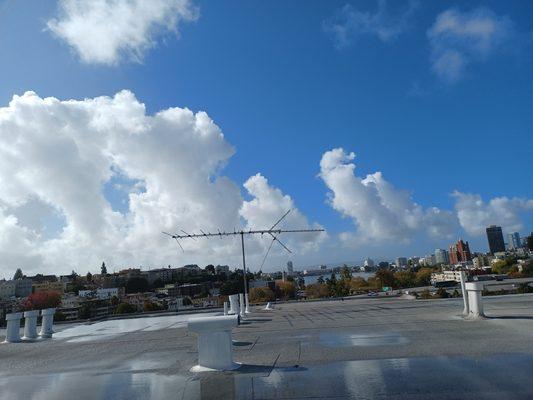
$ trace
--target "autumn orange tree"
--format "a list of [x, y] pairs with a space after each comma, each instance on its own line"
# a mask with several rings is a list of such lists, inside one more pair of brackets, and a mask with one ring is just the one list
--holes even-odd
[[39, 310], [49, 308], [55, 308], [59, 306], [61, 302], [61, 297], [60, 293], [53, 291], [43, 291], [41, 292], [33, 293], [29, 295], [23, 304], [23, 308], [25, 311], [32, 310]]

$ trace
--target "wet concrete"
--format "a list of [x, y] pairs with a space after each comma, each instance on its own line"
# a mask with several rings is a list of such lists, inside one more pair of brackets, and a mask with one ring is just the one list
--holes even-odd
[[461, 299], [434, 301], [411, 301], [396, 299], [378, 299], [279, 305], [275, 312], [263, 313], [257, 309], [247, 322], [234, 330], [234, 359], [243, 364], [239, 371], [194, 374], [188, 371], [197, 362], [196, 337], [185, 330], [186, 316], [173, 316], [103, 322], [66, 328], [49, 341], [0, 345], [0, 399], [169, 399], [297, 399], [302, 398], [339, 399], [533, 399], [533, 386], [528, 379], [533, 373], [533, 295], [497, 297], [487, 299], [486, 312], [491, 318], [481, 321], [464, 321], [459, 315], [462, 308]]

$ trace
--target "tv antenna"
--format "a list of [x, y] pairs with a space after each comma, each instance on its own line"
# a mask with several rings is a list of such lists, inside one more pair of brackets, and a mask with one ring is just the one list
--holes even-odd
[[161, 232], [175, 240], [182, 251], [184, 250], [179, 240], [187, 239], [208, 238], [218, 237], [222, 239], [222, 237], [235, 236], [240, 235], [241, 239], [243, 266], [244, 292], [248, 294], [248, 288], [246, 274], [246, 264], [244, 238], [245, 235], [254, 235], [258, 234], [263, 235], [269, 235], [272, 239], [261, 265], [262, 268], [275, 241], [287, 252], [292, 253], [290, 249], [282, 242], [277, 238], [283, 233], [296, 233], [319, 232], [323, 232], [325, 229], [275, 229], [285, 218], [291, 211], [290, 208], [286, 213], [282, 215], [270, 229], [251, 230], [242, 230], [238, 231], [234, 229], [234, 232], [229, 232], [217, 230], [219, 232], [215, 233], [205, 232], [200, 229], [200, 233], [188, 233], [181, 229], [182, 234], [173, 234], [166, 232]]

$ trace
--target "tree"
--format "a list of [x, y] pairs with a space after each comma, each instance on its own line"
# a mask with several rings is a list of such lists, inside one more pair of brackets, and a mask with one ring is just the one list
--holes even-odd
[[87, 282], [91, 283], [92, 281], [92, 275], [89, 271], [86, 276], [86, 278]]
[[317, 280], [317, 283], [322, 284], [326, 283], [325, 282], [324, 279], [322, 275], [320, 275]]
[[164, 281], [163, 283], [162, 279], [158, 278], [152, 283], [152, 287], [155, 288], [160, 288], [164, 286]]
[[416, 285], [419, 286], [427, 286], [430, 284], [431, 276], [432, 272], [433, 274], [433, 270], [430, 268], [421, 268], [416, 274]]
[[18, 267], [15, 273], [13, 278], [14, 280], [21, 279], [24, 277], [24, 276], [21, 269], [19, 268]]
[[49, 308], [55, 308], [59, 306], [61, 302], [61, 297], [59, 293], [54, 291], [44, 291], [30, 294], [27, 298], [23, 304], [23, 308], [25, 311], [32, 310], [39, 310]]
[[324, 298], [329, 296], [329, 290], [327, 285], [323, 283], [314, 283], [316, 284], [307, 285], [306, 288], [306, 293], [307, 297], [312, 298]]
[[101, 275], [107, 275], [107, 268], [105, 264], [105, 262], [103, 262], [101, 268]]
[[396, 283], [398, 287], [405, 288], [414, 287], [416, 282], [416, 276], [414, 272], [410, 270], [405, 270], [407, 271], [399, 271], [394, 273], [394, 278]]
[[392, 287], [396, 286], [395, 283], [394, 274], [392, 271], [382, 268], [381, 268], [376, 272], [375, 277], [379, 280], [382, 287], [386, 286], [388, 287]]
[[139, 277], [131, 277], [126, 281], [125, 288], [126, 293], [130, 294], [131, 293], [142, 293], [148, 291], [149, 286], [148, 282], [145, 278]]
[[249, 297], [249, 301], [253, 303], [256, 303], [272, 301], [276, 298], [275, 297], [274, 293], [270, 288], [266, 287], [256, 287], [258, 288], [253, 288], [250, 290]]
[[205, 272], [210, 273], [208, 274], [214, 275], [215, 273], [215, 269], [214, 265], [210, 265], [212, 264], [205, 266]]
[[286, 300], [295, 298], [295, 294], [296, 292], [294, 282], [285, 282], [281, 281], [276, 284], [276, 293], [278, 297]]
[[343, 265], [342, 269], [341, 270], [341, 279], [350, 280], [351, 280], [352, 276], [351, 271], [347, 265]]
[[135, 307], [128, 303], [120, 303], [115, 310], [115, 314], [119, 314], [132, 313], [136, 311]]

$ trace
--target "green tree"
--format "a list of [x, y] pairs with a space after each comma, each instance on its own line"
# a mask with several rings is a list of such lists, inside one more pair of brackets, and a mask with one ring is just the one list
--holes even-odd
[[101, 275], [107, 275], [107, 268], [105, 262], [103, 262], [101, 268]]
[[350, 280], [351, 280], [352, 276], [350, 268], [346, 265], [344, 265], [341, 270], [341, 279]]
[[433, 274], [433, 270], [430, 268], [421, 268], [416, 274], [416, 285], [419, 286], [427, 286], [430, 284], [431, 276], [432, 272]]
[[325, 282], [325, 281], [322, 275], [320, 275], [317, 280], [317, 283], [322, 284], [326, 283]]
[[92, 275], [89, 271], [86, 276], [86, 278], [87, 282], [91, 283], [92, 281]]
[[407, 270], [405, 271], [399, 271], [394, 273], [394, 279], [396, 283], [396, 285], [402, 288], [405, 288], [414, 287], [416, 282], [416, 277], [415, 273], [411, 270]]
[[120, 303], [115, 310], [115, 314], [121, 314], [132, 313], [136, 311], [135, 307], [128, 303]]
[[384, 286], [393, 287], [397, 286], [394, 278], [394, 274], [392, 271], [382, 268], [376, 272], [375, 276], [381, 283], [382, 288]]
[[214, 275], [215, 273], [215, 269], [214, 265], [210, 265], [212, 264], [205, 266], [205, 272], [210, 273], [208, 274]]
[[145, 278], [139, 277], [131, 277], [126, 281], [125, 288], [126, 293], [130, 294], [131, 293], [142, 293], [148, 291], [149, 286], [148, 282]]
[[24, 277], [24, 276], [21, 269], [19, 268], [18, 267], [15, 273], [13, 278], [14, 280], [21, 279]]

